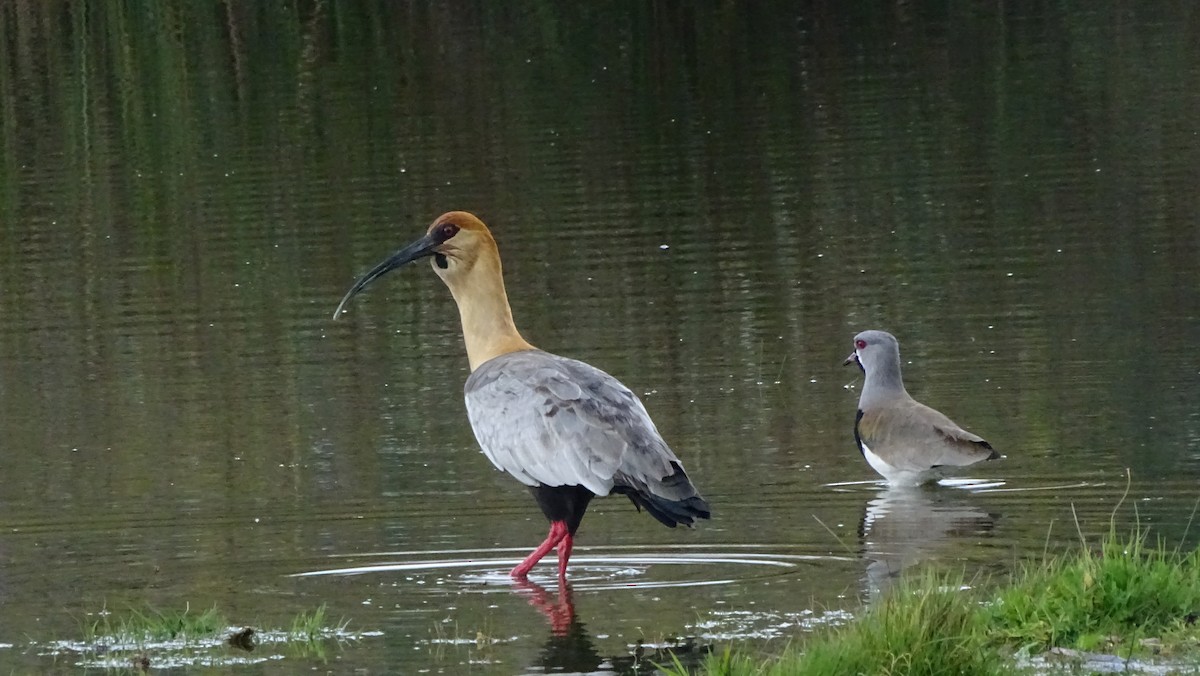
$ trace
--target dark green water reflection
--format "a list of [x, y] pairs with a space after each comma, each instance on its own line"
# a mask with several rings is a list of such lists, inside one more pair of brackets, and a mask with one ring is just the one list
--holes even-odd
[[[230, 617], [273, 625], [316, 605], [385, 634], [330, 658], [369, 671], [626, 670], [664, 645], [789, 636], [821, 620], [824, 609], [854, 609], [895, 571], [921, 562], [993, 571], [1075, 538], [1071, 507], [1086, 533], [1102, 532], [1132, 470], [1123, 526], [1137, 512], [1160, 535], [1182, 538], [1200, 478], [1200, 221], [1200, 48], [1191, 4], [842, 6], [847, 3], [666, 3], [189, 2], [140, 4], [19, 0], [0, 3], [0, 639], [0, 661], [20, 671], [54, 666], [26, 644], [77, 635], [80, 619], [102, 607], [217, 605]], [[449, 208], [475, 210], [496, 230], [518, 326], [534, 344], [602, 366], [637, 391], [715, 509], [715, 521], [693, 532], [668, 532], [618, 499], [597, 502], [579, 538], [575, 607], [565, 632], [491, 569], [430, 568], [298, 578], [293, 573], [411, 561], [514, 558], [541, 539], [545, 523], [526, 493], [477, 454], [460, 399], [467, 368], [450, 294], [424, 268], [391, 275], [333, 323], [328, 316], [353, 278]], [[852, 446], [857, 375], [840, 367], [854, 332], [883, 327], [900, 337], [910, 390], [990, 440], [1008, 458], [971, 474], [1019, 491], [979, 493], [948, 488], [898, 500], [874, 487], [825, 484], [875, 478]], [[628, 564], [633, 556], [686, 553], [712, 562]]]

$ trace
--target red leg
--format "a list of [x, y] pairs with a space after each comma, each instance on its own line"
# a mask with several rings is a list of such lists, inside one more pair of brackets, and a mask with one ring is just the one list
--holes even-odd
[[546, 554], [568, 536], [566, 524], [562, 521], [553, 521], [546, 539], [525, 559], [510, 572], [510, 576], [514, 578], [523, 579], [527, 577], [528, 573]]
[[560, 583], [565, 581], [568, 561], [573, 549], [573, 536], [568, 533], [562, 539], [557, 546], [558, 554], [558, 574]]

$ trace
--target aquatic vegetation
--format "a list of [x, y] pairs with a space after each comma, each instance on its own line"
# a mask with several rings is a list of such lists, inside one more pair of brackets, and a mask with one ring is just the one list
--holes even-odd
[[133, 609], [118, 615], [105, 608], [95, 614], [96, 619], [83, 625], [81, 640], [58, 640], [30, 645], [40, 654], [70, 661], [84, 667], [144, 670], [154, 668], [248, 664], [279, 660], [287, 657], [280, 650], [307, 657], [323, 658], [328, 644], [359, 640], [365, 637], [378, 636], [381, 632], [349, 632], [347, 619], [330, 624], [324, 604], [310, 612], [300, 612], [291, 622], [290, 629], [257, 629], [251, 626], [231, 624], [215, 607], [202, 612], [194, 612], [189, 605], [182, 610]]
[[311, 642], [323, 640], [332, 632], [336, 634], [344, 633], [350, 621], [343, 619], [336, 625], [330, 626], [326, 617], [326, 606], [323, 604], [310, 613], [306, 612], [299, 613], [293, 620], [289, 634], [294, 640], [299, 641]]
[[[964, 583], [962, 576], [926, 573], [903, 579], [889, 594], [848, 624], [812, 635], [773, 658], [756, 657], [742, 649], [726, 649], [709, 655], [697, 672], [722, 676], [746, 674], [1003, 674], [1032, 669], [1044, 671], [1047, 656], [1088, 669], [1089, 662], [1125, 662], [1133, 672], [1150, 668], [1151, 660], [1167, 658], [1167, 671], [1191, 669], [1200, 661], [1200, 549], [1184, 552], [1160, 540], [1150, 541], [1146, 531], [1137, 526], [1129, 535], [1119, 535], [1114, 528], [1094, 547], [1083, 541], [1079, 549], [1020, 567], [1010, 580]], [[667, 672], [683, 675], [689, 672], [677, 661]]]
[[130, 610], [125, 616], [117, 617], [105, 609], [98, 613], [95, 620], [84, 626], [84, 641], [93, 643], [105, 641], [110, 643], [147, 641], [184, 640], [213, 634], [219, 629], [229, 624], [214, 607], [200, 613], [194, 613], [188, 605], [181, 611], [162, 611], [151, 608]]

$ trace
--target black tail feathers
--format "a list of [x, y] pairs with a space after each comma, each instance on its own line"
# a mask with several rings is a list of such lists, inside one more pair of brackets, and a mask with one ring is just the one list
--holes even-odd
[[[696, 519], [710, 519], [711, 510], [707, 502], [699, 495], [683, 470], [677, 463], [671, 462], [675, 472], [661, 481], [658, 492], [653, 492], [647, 485], [638, 486], [618, 484], [614, 486], [613, 492], [626, 495], [639, 510], [644, 509], [659, 522], [673, 528], [680, 524], [692, 526]], [[680, 497], [665, 497], [663, 494]]]
[[709, 519], [711, 514], [709, 505], [699, 496], [693, 496], [680, 501], [673, 501], [649, 494], [640, 494], [631, 491], [616, 491], [626, 494], [636, 507], [640, 510], [644, 508], [650, 515], [663, 524], [673, 528], [680, 524], [692, 526], [697, 518], [704, 519]]

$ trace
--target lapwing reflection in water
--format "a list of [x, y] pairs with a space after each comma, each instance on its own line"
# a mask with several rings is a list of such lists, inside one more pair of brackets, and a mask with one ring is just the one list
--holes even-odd
[[867, 564], [865, 581], [868, 594], [872, 599], [885, 591], [904, 570], [922, 561], [952, 556], [955, 544], [971, 544], [980, 538], [989, 537], [997, 517], [969, 501], [976, 496], [965, 492], [927, 487], [887, 487], [866, 503], [858, 532], [862, 555]]

